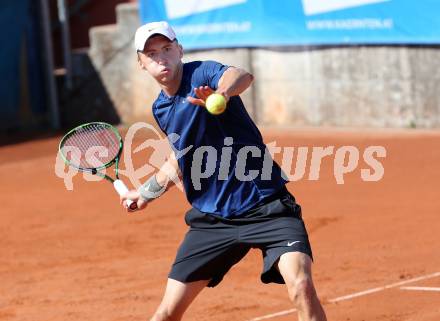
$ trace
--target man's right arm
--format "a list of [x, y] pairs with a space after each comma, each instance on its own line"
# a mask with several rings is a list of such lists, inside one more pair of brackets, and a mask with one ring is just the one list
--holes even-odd
[[167, 160], [164, 164], [156, 174], [156, 179], [159, 185], [162, 186], [168, 185], [170, 182], [173, 183], [175, 182], [175, 178], [176, 178], [181, 175], [180, 174], [178, 163], [174, 153], [171, 153]]
[[163, 194], [167, 189], [169, 185], [175, 183], [176, 178], [181, 175], [180, 173], [177, 160], [174, 153], [171, 154], [165, 163], [161, 167], [158, 172], [152, 175], [144, 184], [140, 186], [138, 190], [134, 190], [130, 191], [121, 197], [121, 202], [125, 208], [129, 211], [134, 211], [126, 207], [126, 200], [129, 199], [137, 204], [137, 211], [145, 208], [149, 202], [157, 198]]

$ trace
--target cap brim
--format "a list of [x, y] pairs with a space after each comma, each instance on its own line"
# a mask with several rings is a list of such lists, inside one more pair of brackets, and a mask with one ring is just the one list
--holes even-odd
[[144, 35], [140, 41], [139, 42], [136, 49], [138, 51], [143, 51], [145, 47], [145, 45], [150, 38], [156, 35], [160, 35], [165, 37], [171, 41], [173, 41], [176, 39], [174, 38], [173, 38], [168, 35], [166, 30], [163, 30], [163, 32], [160, 30], [154, 30], [154, 32], [153, 33]]

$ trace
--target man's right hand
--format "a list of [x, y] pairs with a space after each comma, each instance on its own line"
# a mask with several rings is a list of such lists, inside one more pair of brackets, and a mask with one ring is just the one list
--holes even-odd
[[[146, 208], [148, 201], [141, 197], [140, 193], [136, 190], [130, 190], [122, 196], [120, 198], [120, 202], [127, 212], [134, 212]], [[133, 202], [137, 204], [137, 208], [133, 210], [134, 209], [130, 209], [127, 205], [127, 200], [131, 200]]]

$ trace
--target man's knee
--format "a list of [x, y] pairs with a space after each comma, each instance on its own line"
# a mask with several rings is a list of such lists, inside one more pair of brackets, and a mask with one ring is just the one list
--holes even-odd
[[288, 291], [290, 300], [297, 306], [302, 306], [300, 305], [307, 304], [313, 301], [316, 295], [316, 294], [312, 280], [308, 277], [304, 277], [299, 279], [291, 281], [286, 284]]

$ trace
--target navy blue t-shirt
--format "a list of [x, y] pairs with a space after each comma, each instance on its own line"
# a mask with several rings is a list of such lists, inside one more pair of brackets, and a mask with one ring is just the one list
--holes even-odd
[[265, 146], [260, 132], [248, 114], [239, 96], [231, 97], [224, 113], [217, 115], [210, 114], [205, 108], [188, 103], [187, 96], [195, 97], [194, 88], [201, 86], [208, 86], [213, 89], [217, 89], [219, 80], [228, 66], [212, 61], [196, 61], [184, 64], [181, 84], [176, 94], [170, 98], [162, 90], [153, 105], [153, 114], [159, 126], [168, 137], [177, 157], [187, 198], [192, 206], [202, 212], [219, 215], [228, 218], [238, 217], [247, 210], [259, 204], [266, 198], [281, 190], [286, 182], [282, 177], [280, 168], [272, 159]]

